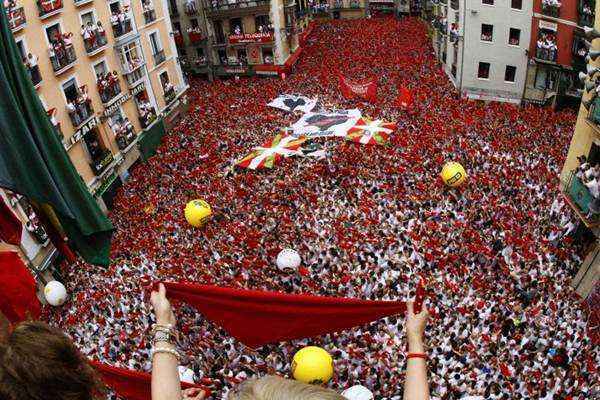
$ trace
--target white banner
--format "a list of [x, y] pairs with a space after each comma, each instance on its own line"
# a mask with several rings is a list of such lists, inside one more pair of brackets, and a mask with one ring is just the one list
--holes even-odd
[[291, 126], [292, 131], [292, 135], [296, 136], [318, 137], [337, 136], [344, 137], [347, 133], [357, 122], [361, 117], [361, 111], [356, 109], [331, 112], [307, 113], [299, 120]]
[[283, 94], [271, 101], [268, 105], [269, 106], [284, 110], [289, 112], [300, 111], [304, 113], [311, 112], [315, 107], [317, 103], [317, 99], [311, 99], [307, 97], [303, 96], [293, 95], [287, 94]]

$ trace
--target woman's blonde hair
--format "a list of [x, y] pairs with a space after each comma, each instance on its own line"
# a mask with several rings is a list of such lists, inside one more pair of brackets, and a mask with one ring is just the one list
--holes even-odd
[[275, 376], [264, 376], [266, 377], [246, 381], [240, 384], [229, 393], [228, 400], [346, 400], [344, 397], [332, 390], [315, 385], [306, 384], [298, 381], [285, 379]]

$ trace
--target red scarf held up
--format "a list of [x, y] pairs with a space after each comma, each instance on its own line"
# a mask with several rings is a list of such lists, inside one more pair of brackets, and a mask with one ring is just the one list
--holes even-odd
[[373, 103], [377, 103], [377, 91], [378, 87], [376, 79], [367, 80], [360, 82], [355, 82], [348, 79], [340, 74], [339, 77], [339, 87], [343, 96], [348, 99], [354, 99], [356, 98]]
[[239, 341], [252, 348], [256, 348], [266, 344], [295, 339], [307, 338], [339, 331], [362, 325], [387, 316], [406, 313], [406, 302], [394, 301], [370, 301], [357, 299], [288, 294], [253, 290], [244, 290], [207, 285], [167, 282], [163, 282], [167, 290], [167, 295], [170, 299], [183, 301], [197, 309], [208, 319], [220, 326]]
[[[90, 363], [100, 375], [103, 382], [115, 392], [119, 396], [127, 400], [151, 400], [151, 375], [147, 373], [116, 367], [94, 361], [90, 361]], [[202, 386], [181, 382], [182, 389], [193, 388], [200, 388], [205, 392], [207, 398], [211, 393], [210, 389]]]

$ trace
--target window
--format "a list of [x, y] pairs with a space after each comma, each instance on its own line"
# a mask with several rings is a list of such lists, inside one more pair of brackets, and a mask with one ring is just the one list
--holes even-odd
[[506, 67], [504, 80], [506, 81], [504, 82], [510, 82], [514, 83], [515, 82], [516, 72], [516, 67], [514, 66], [507, 65]]
[[105, 60], [100, 62], [94, 65], [94, 71], [97, 79], [99, 79], [107, 74], [108, 70]]
[[76, 79], [74, 77], [63, 84], [62, 86], [64, 94], [68, 102], [71, 102], [76, 101], [79, 96]]
[[493, 25], [487, 24], [482, 24], [481, 27], [481, 40], [483, 41], [492, 42], [493, 38]]
[[244, 33], [243, 28], [242, 19], [240, 18], [233, 18], [229, 20], [230, 24], [230, 34], [233, 35], [240, 35]]
[[216, 42], [219, 43], [224, 43], [225, 41], [225, 37], [224, 32], [223, 25], [222, 21], [214, 21], [214, 27]]
[[169, 80], [168, 73], [165, 71], [159, 75], [159, 77], [160, 81], [163, 88], [164, 88], [169, 84]]
[[510, 28], [509, 33], [509, 45], [513, 45], [518, 46], [520, 42], [520, 33], [521, 33], [520, 29], [514, 28]]
[[522, 8], [522, 0], [511, 0], [511, 8], [514, 9], [521, 10]]
[[192, 28], [198, 28], [199, 26], [198, 20], [197, 18], [193, 18], [189, 20]]
[[24, 43], [23, 40], [18, 40], [17, 42], [16, 40], [17, 47], [22, 60], [25, 60], [27, 56], [27, 52], [25, 49]]
[[172, 26], [174, 31], [177, 32], [181, 32], [181, 26], [180, 22], [176, 21], [173, 21]]
[[156, 32], [154, 32], [149, 35], [149, 37], [152, 50], [152, 54], [154, 54], [154, 55], [158, 53], [162, 50], [158, 36]]
[[482, 0], [482, 4], [489, 5], [494, 5], [494, 0]]
[[61, 29], [59, 24], [55, 24], [46, 28], [46, 33], [48, 40], [52, 43], [58, 41], [61, 36]]
[[197, 57], [203, 59], [204, 57], [204, 48], [200, 47], [197, 47], [196, 50]]
[[272, 48], [263, 48], [262, 51], [263, 62], [266, 64], [273, 64], [274, 61], [273, 52]]
[[483, 79], [489, 79], [490, 67], [490, 63], [484, 62], [479, 62], [478, 71], [478, 78]]
[[255, 17], [255, 32], [268, 32], [270, 28], [270, 23], [269, 16], [267, 15], [260, 15]]
[[92, 10], [81, 15], [81, 21], [83, 26], [88, 26], [88, 24], [95, 24], [95, 19]]

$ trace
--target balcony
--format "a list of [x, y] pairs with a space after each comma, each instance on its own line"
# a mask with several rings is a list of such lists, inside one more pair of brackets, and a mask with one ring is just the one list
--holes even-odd
[[139, 116], [139, 121], [142, 129], [145, 129], [151, 125], [157, 118], [156, 112], [155, 108], [148, 104], [143, 106], [138, 106]]
[[67, 111], [70, 119], [74, 128], [77, 129], [86, 122], [94, 115], [94, 111], [91, 105], [91, 102], [84, 102], [86, 101], [79, 102], [80, 99], [77, 99], [77, 102], [72, 102], [68, 103], [67, 107]]
[[199, 29], [197, 30], [188, 30], [188, 34], [189, 40], [191, 44], [196, 44], [201, 42], [204, 38], [201, 31]]
[[140, 64], [126, 68], [124, 68], [124, 75], [128, 84], [130, 88], [134, 86], [140, 82], [144, 78], [145, 74], [145, 68], [142, 67], [146, 64], [142, 62]]
[[358, 9], [360, 8], [360, 4], [357, 0], [352, 0], [345, 3], [342, 1], [336, 1], [333, 5], [331, 9], [333, 10], [350, 9]]
[[109, 150], [103, 149], [104, 150], [98, 150], [97, 156], [95, 153], [92, 157], [92, 161], [91, 166], [93, 171], [96, 176], [100, 176], [107, 168], [111, 164], [114, 159], [113, 155]]
[[97, 86], [100, 97], [103, 104], [107, 104], [120, 95], [122, 91], [120, 84], [116, 76], [110, 73], [108, 79], [103, 79], [97, 82]]
[[539, 61], [550, 63], [556, 63], [557, 59], [557, 49], [552, 49], [538, 48], [536, 49], [535, 58], [538, 62]]
[[559, 5], [542, 4], [542, 14], [548, 16], [548, 17], [559, 18], [560, 14], [560, 5]]
[[133, 142], [136, 138], [136, 134], [133, 125], [127, 120], [119, 127], [115, 129], [117, 129], [115, 133], [116, 137], [116, 142], [119, 149], [123, 151], [129, 147]]
[[146, 10], [143, 12], [145, 23], [145, 24], [149, 24], [153, 22], [157, 19], [156, 12], [154, 9], [149, 9], [151, 10]]
[[28, 60], [30, 59], [26, 59], [25, 64], [28, 73], [33, 84], [36, 89], [38, 88], [42, 81], [42, 78], [40, 70], [38, 65], [37, 64], [37, 58], [35, 55], [33, 58], [35, 61], [35, 65]]
[[595, 13], [595, 0], [580, 0], [578, 8], [579, 21], [578, 22], [580, 26], [594, 27]]
[[175, 42], [177, 46], [182, 46], [184, 45], [184, 41], [183, 36], [180, 31], [174, 31], [173, 33], [173, 37]]
[[94, 0], [73, 0], [75, 6], [78, 7], [92, 2]]
[[54, 55], [49, 56], [52, 66], [54, 72], [57, 76], [63, 73], [73, 67], [77, 59], [76, 54], [72, 45], [67, 48], [60, 51], [53, 52]]
[[62, 0], [37, 0], [37, 5], [40, 19], [45, 19], [57, 14], [62, 10], [63, 4]]
[[24, 27], [26, 23], [26, 18], [23, 6], [18, 8], [14, 8], [10, 10], [7, 9], [7, 17], [9, 21], [9, 25], [13, 33], [20, 31]]
[[567, 203], [570, 205], [587, 227], [592, 228], [600, 226], [600, 214], [596, 210], [598, 206], [598, 200], [593, 197], [589, 190], [581, 180], [580, 178], [575, 175], [575, 171], [570, 173], [569, 178], [566, 183], [563, 184], [562, 189], [563, 195]]
[[113, 25], [112, 24], [113, 34], [116, 40], [117, 39], [133, 31], [133, 27], [131, 17], [127, 15], [122, 24]]
[[239, 0], [235, 1], [227, 0], [211, 0], [207, 2], [207, 9], [210, 12], [227, 11], [231, 10], [248, 9], [254, 8], [263, 7], [269, 8], [270, 0]]
[[175, 100], [177, 94], [174, 86], [170, 85], [170, 87], [162, 89], [164, 90], [164, 96], [166, 105], [168, 105]]
[[160, 50], [153, 54], [154, 62], [155, 66], [157, 66], [163, 63], [166, 59], [165, 51], [164, 50]]
[[107, 44], [107, 40], [106, 33], [101, 34], [103, 35], [98, 35], [94, 37], [88, 38], [83, 39], [86, 52], [88, 56], [92, 56], [99, 53], [104, 49]]

